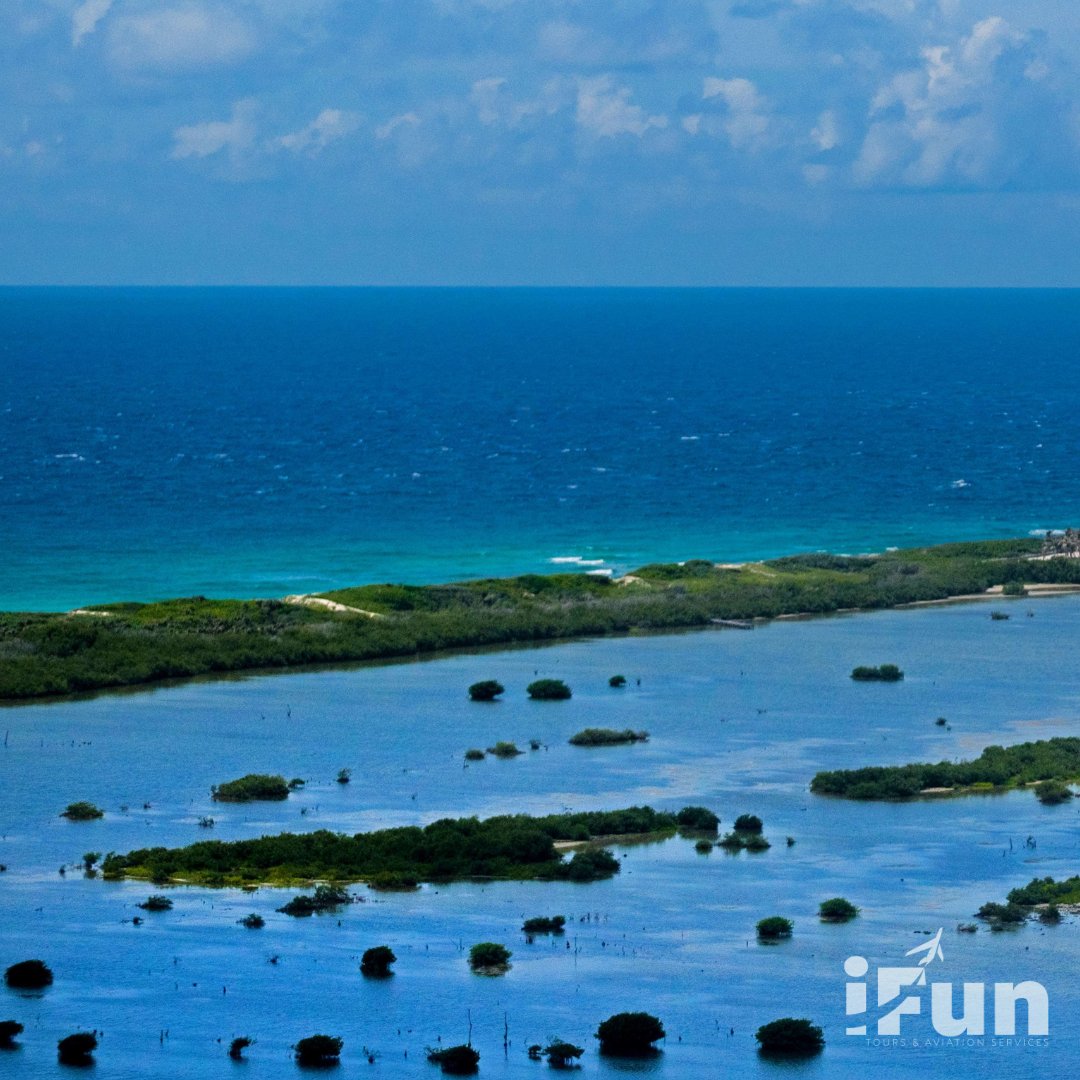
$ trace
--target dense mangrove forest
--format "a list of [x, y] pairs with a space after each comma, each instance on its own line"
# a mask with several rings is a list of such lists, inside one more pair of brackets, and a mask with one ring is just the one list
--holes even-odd
[[1042, 540], [1019, 539], [948, 544], [856, 557], [812, 553], [734, 567], [701, 560], [645, 566], [618, 579], [582, 574], [531, 575], [428, 586], [372, 584], [302, 598], [241, 600], [195, 597], [150, 603], [119, 602], [70, 613], [0, 613], [0, 700], [29, 699], [208, 674], [413, 656], [454, 648], [536, 642], [575, 637], [707, 626], [719, 620], [743, 620], [848, 609], [873, 609], [980, 593], [995, 585], [1013, 592], [1032, 583], [1080, 584], [1080, 559], [1039, 557]]

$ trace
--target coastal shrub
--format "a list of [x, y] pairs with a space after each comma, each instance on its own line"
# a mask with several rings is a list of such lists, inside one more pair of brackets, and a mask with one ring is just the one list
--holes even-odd
[[1023, 581], [1019, 580], [1006, 581], [1001, 589], [1004, 596], [1027, 596], [1027, 590]]
[[627, 682], [626, 676], [619, 674], [610, 677], [608, 681], [609, 688], [620, 688], [625, 686]]
[[748, 814], [743, 814], [736, 818], [733, 828], [736, 833], [745, 834], [761, 834], [763, 827], [763, 823], [759, 816]]
[[70, 803], [60, 815], [72, 821], [85, 821], [99, 819], [104, 816], [104, 811], [92, 803], [85, 801]]
[[1004, 905], [994, 902], [984, 903], [976, 913], [976, 917], [990, 923], [1014, 925], [1025, 922], [1028, 914], [1024, 907], [1010, 900]]
[[391, 892], [398, 892], [413, 891], [419, 888], [419, 881], [409, 873], [381, 870], [367, 879], [367, 886], [374, 891]]
[[155, 894], [148, 897], [147, 900], [137, 905], [140, 909], [152, 912], [163, 912], [173, 909], [173, 902], [170, 898], [160, 895]]
[[298, 1041], [294, 1047], [295, 1057], [298, 1063], [309, 1066], [318, 1066], [336, 1063], [340, 1057], [343, 1046], [343, 1038], [321, 1034], [315, 1034]]
[[289, 793], [289, 786], [284, 777], [279, 775], [255, 774], [248, 774], [240, 778], [212, 787], [211, 792], [213, 800], [225, 802], [278, 801], [286, 799]]
[[1028, 885], [1011, 890], [1007, 897], [1009, 903], [1032, 908], [1037, 905], [1055, 903], [1080, 903], [1080, 875], [1058, 881], [1049, 876], [1041, 879], [1033, 879]]
[[354, 902], [345, 888], [323, 884], [316, 887], [313, 895], [301, 894], [293, 898], [277, 911], [293, 916], [306, 917], [315, 913], [334, 909]]
[[591, 747], [628, 744], [647, 741], [649, 737], [648, 731], [635, 731], [630, 729], [618, 730], [603, 728], [586, 728], [570, 737], [569, 741], [571, 745]]
[[572, 692], [569, 686], [561, 680], [553, 679], [540, 679], [529, 684], [527, 688], [528, 695], [531, 699], [548, 701], [559, 700], [566, 700], [571, 698]]
[[61, 1063], [72, 1065], [85, 1065], [91, 1061], [93, 1052], [97, 1049], [98, 1043], [96, 1034], [89, 1032], [79, 1032], [66, 1036], [58, 1041], [58, 1058]]
[[466, 751], [464, 756], [467, 761], [477, 761], [485, 759], [485, 751], [478, 748], [471, 748]]
[[620, 861], [607, 849], [594, 849], [576, 852], [566, 866], [565, 876], [568, 881], [579, 883], [585, 883], [608, 878], [621, 871]]
[[365, 975], [381, 977], [391, 974], [390, 968], [397, 958], [391, 948], [381, 944], [368, 949], [363, 953], [360, 968]]
[[482, 942], [471, 946], [469, 953], [469, 964], [472, 970], [487, 973], [501, 973], [509, 967], [509, 962], [512, 955], [511, 951], [501, 944], [492, 942]]
[[9, 1049], [14, 1045], [15, 1038], [24, 1031], [24, 1025], [14, 1020], [5, 1020], [0, 1022], [0, 1048]]
[[717, 833], [720, 821], [719, 817], [712, 811], [702, 806], [690, 806], [682, 809], [677, 813], [676, 819], [680, 829], [697, 832]]
[[631, 574], [642, 582], [615, 586], [609, 579], [579, 574], [534, 575], [429, 586], [373, 585], [333, 591], [323, 598], [391, 617], [371, 619], [271, 600], [242, 601], [187, 597], [157, 602], [104, 605], [110, 618], [74, 619], [60, 613], [0, 613], [0, 633], [5, 659], [0, 668], [0, 699], [14, 700], [233, 671], [428, 655], [443, 650], [710, 625], [712, 619], [747, 620], [800, 612], [822, 613], [844, 608], [876, 609], [979, 592], [1010, 581], [1075, 584], [1080, 581], [1080, 560], [1062, 557], [1033, 562], [1026, 557], [1040, 552], [1039, 540], [1016, 539], [918, 548], [844, 562], [847, 572], [798, 565], [767, 578], [749, 566], [742, 570], [719, 569], [704, 561], [642, 567]]
[[756, 925], [758, 939], [769, 941], [788, 938], [792, 936], [793, 924], [790, 920], [779, 916], [772, 916], [760, 920]]
[[547, 933], [560, 934], [564, 932], [566, 920], [564, 916], [559, 915], [552, 917], [534, 917], [526, 919], [522, 927], [523, 931], [528, 934]]
[[880, 681], [893, 682], [903, 680], [904, 672], [894, 664], [883, 664], [877, 667], [867, 666], [858, 666], [851, 671], [851, 679], [858, 681]]
[[92, 870], [101, 857], [101, 852], [90, 851], [83, 854], [82, 859], [83, 868], [88, 872]]
[[44, 962], [38, 959], [31, 959], [16, 963], [8, 967], [5, 972], [5, 982], [11, 989], [40, 989], [52, 984], [54, 980], [53, 972]]
[[238, 924], [248, 929], [260, 929], [265, 927], [265, 918], [257, 913], [251, 913], [238, 920]]
[[444, 1048], [427, 1048], [426, 1052], [428, 1061], [440, 1065], [443, 1074], [458, 1075], [469, 1075], [477, 1073], [480, 1055], [471, 1045], [462, 1044]]
[[232, 1039], [228, 1052], [228, 1056], [234, 1060], [239, 1060], [243, 1059], [243, 1052], [249, 1047], [254, 1044], [254, 1040], [246, 1035]]
[[638, 1056], [649, 1053], [653, 1048], [654, 1043], [664, 1038], [666, 1034], [662, 1023], [656, 1016], [643, 1012], [622, 1012], [611, 1016], [600, 1024], [595, 1036], [600, 1042], [601, 1052], [615, 1056]]
[[1051, 805], [1061, 804], [1070, 800], [1074, 797], [1074, 793], [1066, 784], [1053, 780], [1046, 780], [1035, 784], [1034, 792], [1039, 801], [1044, 804]]
[[849, 921], [859, 915], [859, 908], [846, 899], [837, 897], [822, 902], [819, 906], [819, 916], [822, 921], [840, 923]]
[[490, 702], [494, 700], [505, 692], [504, 686], [496, 680], [485, 680], [472, 684], [468, 689], [468, 693], [472, 701], [485, 702]]
[[1061, 922], [1062, 917], [1060, 910], [1056, 904], [1051, 903], [1039, 912], [1039, 918], [1041, 922], [1053, 925]]
[[557, 1038], [543, 1048], [542, 1052], [547, 1058], [549, 1065], [555, 1068], [565, 1069], [574, 1064], [585, 1053], [583, 1048]]
[[825, 1042], [822, 1028], [813, 1024], [808, 1019], [782, 1018], [759, 1027], [755, 1034], [761, 1052], [766, 1055], [787, 1056], [807, 1056], [819, 1053], [823, 1049]]
[[501, 741], [497, 741], [493, 747], [488, 747], [487, 752], [499, 758], [510, 758], [518, 756], [524, 753], [513, 742]]

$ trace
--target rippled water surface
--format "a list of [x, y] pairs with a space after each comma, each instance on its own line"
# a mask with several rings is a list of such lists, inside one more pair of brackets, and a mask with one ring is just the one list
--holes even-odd
[[[583, 1075], [729, 1076], [894, 1077], [1064, 1074], [1078, 1056], [1080, 923], [963, 936], [954, 930], [981, 904], [1036, 876], [1080, 873], [1076, 808], [1042, 806], [1027, 792], [914, 804], [858, 804], [811, 797], [807, 781], [820, 768], [972, 756], [986, 745], [1077, 733], [1080, 598], [1008, 601], [1009, 622], [992, 622], [982, 603], [777, 623], [755, 629], [596, 641], [349, 670], [243, 678], [2, 710], [7, 745], [0, 749], [0, 965], [37, 955], [53, 966], [57, 982], [38, 997], [0, 990], [0, 1015], [26, 1024], [21, 1050], [0, 1053], [0, 1077], [56, 1076], [55, 1041], [74, 1029], [104, 1031], [94, 1076], [201, 1078], [237, 1068], [224, 1055], [233, 1035], [251, 1035], [250, 1076], [294, 1076], [289, 1045], [318, 1030], [346, 1038], [342, 1070], [398, 1077], [436, 1075], [422, 1048], [465, 1040], [470, 1020], [484, 1075], [526, 1076], [546, 1067], [527, 1060], [525, 1047], [557, 1035], [586, 1046]], [[645, 802], [664, 809], [703, 802], [729, 824], [742, 811], [760, 814], [773, 847], [760, 855], [698, 854], [688, 839], [617, 848], [623, 872], [608, 882], [462, 884], [388, 896], [357, 888], [362, 901], [336, 915], [297, 920], [274, 912], [290, 892], [173, 888], [174, 911], [131, 922], [149, 887], [57, 873], [85, 853], [206, 839], [198, 817], [213, 815], [215, 839], [315, 828], [361, 830], [446, 816], [618, 807]], [[937, 981], [1043, 981], [1052, 1001], [1048, 1048], [873, 1048], [845, 1035], [843, 959], [854, 952], [889, 965], [944, 926]], [[630, 1064], [599, 1058], [592, 1035], [600, 1019], [623, 1009], [645, 1009], [662, 1017], [669, 1035], [658, 1059]], [[820, 1059], [793, 1067], [758, 1061], [752, 1031], [781, 1015], [809, 1016], [824, 1027], [829, 1045]], [[285, 804], [212, 804], [209, 786], [253, 770], [309, 779]], [[566, 737], [586, 725], [648, 728], [647, 744], [590, 750], [567, 746]], [[512, 969], [501, 979], [470, 975], [463, 950], [482, 939], [505, 942], [514, 952]], [[545, 747], [513, 760], [462, 765], [465, 748], [534, 738]], [[366, 981], [357, 970], [363, 949], [384, 942], [399, 955], [393, 979]], [[575, 690], [569, 703], [530, 703], [523, 688], [536, 674], [564, 678]], [[908, 672], [900, 685], [853, 684], [846, 675], [855, 664], [890, 661]], [[754, 942], [754, 922], [773, 913], [794, 919], [794, 938], [773, 948]], [[816, 904], [838, 894], [864, 909], [851, 925], [820, 925]], [[523, 916], [568, 915], [566, 937], [524, 941]], [[489, 707], [468, 702], [464, 687], [483, 676], [503, 681], [507, 699]], [[103, 821], [75, 825], [56, 816], [75, 799], [90, 799], [108, 811]], [[267, 917], [265, 930], [246, 931], [235, 921], [252, 910]], [[630, 678], [621, 692], [606, 685], [616, 671]], [[343, 788], [333, 777], [347, 765], [355, 780]], [[913, 1020], [911, 1034], [932, 1035], [926, 1020]]]

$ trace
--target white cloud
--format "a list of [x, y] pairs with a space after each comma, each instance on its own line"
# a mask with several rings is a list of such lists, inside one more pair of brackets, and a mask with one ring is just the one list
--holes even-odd
[[500, 119], [503, 111], [501, 107], [503, 95], [502, 91], [506, 84], [507, 79], [500, 77], [491, 77], [478, 80], [473, 83], [470, 94], [470, 101], [476, 109], [479, 120], [486, 125], [494, 124]]
[[816, 125], [811, 132], [811, 139], [818, 149], [823, 152], [832, 150], [839, 146], [841, 141], [838, 122], [835, 112], [831, 110], [825, 110], [820, 115]]
[[[871, 122], [854, 166], [854, 179], [863, 184], [882, 182], [920, 187], [951, 180], [967, 183], [984, 182], [991, 176], [1003, 152], [998, 119], [1016, 89], [999, 71], [999, 60], [1024, 47], [1028, 39], [997, 15], [975, 23], [969, 34], [953, 45], [930, 44], [921, 50], [922, 68], [899, 73], [877, 91], [871, 104]], [[1039, 76], [1027, 61], [1022, 82]]]
[[395, 116], [375, 129], [376, 138], [380, 140], [387, 139], [400, 129], [415, 128], [421, 124], [421, 118], [412, 112]]
[[321, 111], [310, 124], [298, 130], [279, 137], [273, 141], [272, 146], [299, 154], [304, 153], [315, 157], [330, 144], [351, 134], [359, 125], [359, 118], [356, 114], [338, 109], [329, 108]]
[[721, 124], [721, 128], [734, 149], [754, 149], [761, 143], [769, 128], [768, 104], [751, 81], [745, 78], [720, 79], [716, 77], [706, 77], [703, 82], [702, 98], [707, 101], [717, 99], [723, 102], [726, 107], [726, 114]]
[[598, 138], [629, 134], [641, 137], [650, 129], [662, 129], [668, 126], [668, 118], [662, 115], [647, 116], [641, 106], [630, 104], [631, 91], [627, 87], [615, 88], [609, 75], [595, 78], [580, 80], [578, 87], [576, 117], [578, 125]]
[[234, 160], [251, 149], [255, 143], [256, 131], [254, 120], [255, 104], [250, 99], [236, 103], [233, 107], [231, 119], [223, 121], [211, 121], [177, 128], [173, 133], [174, 143], [170, 156], [174, 160], [193, 158], [202, 159], [226, 150]]
[[108, 13], [114, 0], [86, 0], [74, 10], [72, 17], [72, 47], [78, 47], [84, 38], [93, 32], [99, 23]]
[[114, 21], [110, 36], [110, 57], [117, 66], [133, 70], [174, 72], [229, 64], [245, 57], [254, 49], [256, 42], [254, 31], [247, 23], [225, 8], [190, 3], [182, 5], [128, 15]]

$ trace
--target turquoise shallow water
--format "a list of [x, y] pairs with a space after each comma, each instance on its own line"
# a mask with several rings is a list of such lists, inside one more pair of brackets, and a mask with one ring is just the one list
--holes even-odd
[[1076, 523], [1080, 478], [1075, 466], [1080, 390], [1073, 370], [1080, 331], [1080, 294], [1066, 291], [651, 290], [2, 290], [0, 310], [0, 609], [62, 609], [93, 602], [178, 595], [280, 595], [376, 580], [430, 581], [578, 566], [617, 571], [655, 559], [763, 557], [819, 548], [852, 552], [960, 538], [1006, 536]]
[[[1078, 1054], [1080, 922], [1003, 934], [956, 934], [978, 905], [1037, 875], [1080, 873], [1076, 807], [1043, 807], [1029, 793], [903, 805], [857, 804], [810, 797], [806, 783], [818, 768], [971, 756], [988, 744], [1077, 733], [1078, 698], [1074, 659], [1080, 638], [1080, 598], [1009, 601], [1010, 621], [992, 623], [983, 604], [774, 623], [758, 629], [591, 641], [410, 664], [235, 679], [2, 710], [8, 745], [0, 751], [0, 926], [0, 966], [36, 954], [55, 967], [57, 984], [33, 1000], [0, 989], [0, 1012], [28, 1025], [21, 1051], [0, 1054], [0, 1077], [59, 1075], [52, 1049], [57, 1037], [81, 1026], [105, 1031], [94, 1076], [205, 1077], [232, 1068], [219, 1041], [244, 1033], [258, 1038], [246, 1070], [268, 1077], [294, 1076], [288, 1045], [318, 1029], [346, 1037], [343, 1073], [368, 1069], [363, 1048], [377, 1052], [375, 1076], [437, 1076], [420, 1058], [424, 1045], [464, 1039], [470, 1015], [484, 1075], [525, 1076], [542, 1067], [526, 1060], [525, 1046], [558, 1035], [589, 1046], [582, 1075], [769, 1076], [792, 1071], [757, 1060], [751, 1032], [779, 1014], [809, 1015], [825, 1027], [829, 1047], [821, 1058], [792, 1070], [813, 1077], [1040, 1076], [1067, 1071]], [[365, 829], [452, 815], [622, 806], [637, 801], [674, 809], [691, 801], [713, 807], [728, 825], [742, 811], [761, 814], [774, 847], [759, 856], [698, 855], [687, 840], [617, 848], [624, 871], [608, 883], [458, 885], [403, 895], [370, 895], [337, 917], [291, 920], [274, 912], [287, 893], [174, 889], [175, 910], [130, 924], [148, 887], [56, 873], [85, 852], [204, 839], [197, 820], [212, 813], [220, 839], [293, 828]], [[854, 952], [888, 964], [944, 926], [938, 981], [1043, 981], [1051, 999], [1050, 1046], [1036, 1048], [873, 1048], [845, 1035], [843, 959]], [[590, 1032], [609, 1013], [636, 1007], [660, 1014], [670, 1034], [660, 1059], [631, 1068], [598, 1058]], [[310, 779], [285, 805], [225, 806], [209, 802], [211, 783], [264, 768]], [[653, 733], [646, 745], [591, 751], [567, 746], [566, 736], [586, 724], [644, 727]], [[488, 938], [509, 944], [515, 965], [503, 979], [470, 976], [461, 948]], [[463, 769], [463, 750], [499, 739], [542, 739], [545, 750]], [[356, 968], [363, 948], [385, 941], [400, 957], [393, 980], [366, 982]], [[567, 939], [526, 943], [518, 928], [524, 915], [569, 915]], [[576, 693], [567, 703], [529, 703], [522, 689], [537, 673], [567, 679]], [[846, 675], [857, 662], [899, 662], [908, 677], [898, 685], [853, 684]], [[795, 938], [772, 949], [755, 944], [752, 925], [768, 913], [795, 919]], [[845, 895], [864, 909], [848, 926], [823, 926], [813, 917], [820, 899]], [[471, 704], [463, 689], [478, 677], [497, 677], [509, 688], [505, 701], [491, 707]], [[55, 816], [67, 802], [91, 798], [108, 810], [101, 822], [75, 825]], [[266, 914], [266, 929], [246, 932], [235, 921], [250, 910]], [[332, 781], [340, 766], [353, 767], [355, 780], [344, 789]], [[618, 670], [632, 683], [616, 693], [605, 683]]]

